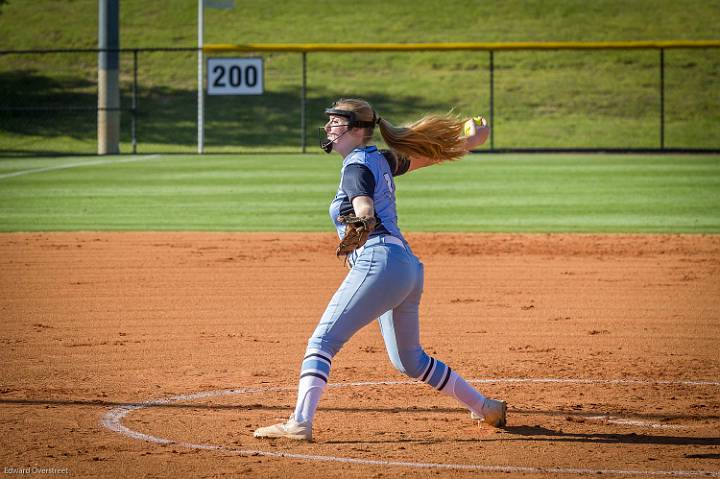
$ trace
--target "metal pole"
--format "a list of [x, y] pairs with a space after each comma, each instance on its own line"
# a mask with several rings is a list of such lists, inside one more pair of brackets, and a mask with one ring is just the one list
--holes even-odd
[[664, 50], [662, 47], [660, 50], [660, 149], [665, 149], [665, 110], [664, 106], [665, 100], [665, 91], [664, 58]]
[[198, 0], [198, 74], [197, 89], [198, 96], [197, 140], [197, 148], [198, 154], [203, 154], [204, 150], [204, 101], [203, 78], [203, 47], [204, 25], [204, 0]]
[[491, 128], [490, 131], [490, 150], [494, 150], [494, 133], [495, 129], [494, 116], [494, 51], [489, 49], [489, 62], [490, 84], [490, 103], [489, 120]]
[[99, 50], [98, 59], [98, 93], [97, 126], [97, 151], [99, 155], [120, 153], [120, 105], [119, 82], [119, 0], [98, 0], [98, 46]]
[[307, 56], [306, 52], [302, 52], [302, 78], [301, 101], [301, 141], [302, 153], [306, 153], [307, 141], [306, 107], [307, 81]]
[[136, 124], [137, 122], [137, 85], [138, 63], [138, 49], [133, 49], [133, 77], [132, 100], [131, 132], [132, 154], [137, 154], [137, 149]]

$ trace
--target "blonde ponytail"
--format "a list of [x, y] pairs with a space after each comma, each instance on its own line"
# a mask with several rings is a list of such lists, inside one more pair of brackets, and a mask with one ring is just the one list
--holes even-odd
[[430, 114], [405, 127], [398, 127], [391, 124], [386, 119], [380, 119], [378, 123], [380, 132], [387, 145], [401, 155], [409, 157], [420, 157], [429, 159], [433, 162], [458, 159], [467, 154], [465, 139], [461, 138], [465, 121], [450, 115], [440, 115]]

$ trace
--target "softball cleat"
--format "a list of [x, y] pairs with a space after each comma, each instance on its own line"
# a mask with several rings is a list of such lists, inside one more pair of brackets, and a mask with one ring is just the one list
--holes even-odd
[[504, 401], [486, 398], [481, 409], [481, 413], [479, 414], [471, 411], [471, 418], [474, 420], [479, 420], [485, 422], [485, 423], [494, 427], [501, 428], [506, 426], [507, 403]]
[[312, 441], [312, 423], [301, 423], [296, 421], [294, 415], [291, 415], [287, 422], [259, 428], [254, 431], [254, 438], [284, 438], [303, 441]]

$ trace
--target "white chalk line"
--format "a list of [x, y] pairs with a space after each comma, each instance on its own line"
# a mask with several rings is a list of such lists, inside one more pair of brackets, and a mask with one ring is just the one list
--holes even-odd
[[585, 418], [585, 420], [610, 424], [625, 426], [646, 427], [656, 429], [687, 429], [687, 426], [672, 424], [665, 424], [633, 419], [620, 418], [612, 416], [590, 416]]
[[706, 380], [654, 380], [632, 379], [610, 379], [606, 380], [600, 379], [561, 378], [491, 378], [489, 379], [479, 379], [467, 380], [471, 383], [539, 383], [562, 384], [588, 384], [611, 385], [675, 385], [698, 386], [720, 386], [720, 381]]
[[[313, 455], [231, 448], [214, 444], [198, 444], [162, 438], [130, 429], [121, 423], [130, 412], [145, 408], [187, 401], [232, 395], [287, 391], [295, 389], [291, 387], [269, 387], [267, 388], [242, 388], [200, 392], [131, 404], [113, 408], [104, 415], [101, 421], [102, 425], [108, 429], [133, 439], [163, 445], [173, 445], [189, 449], [217, 451], [244, 456], [256, 456], [363, 465], [423, 469], [463, 470], [484, 472], [556, 474], [577, 475], [595, 475], [602, 474], [624, 476], [667, 477], [720, 477], [720, 471], [658, 470], [633, 470], [578, 468], [547, 468], [526, 466], [462, 464], [444, 463], [427, 463], [362, 459], [335, 456]], [[504, 382], [519, 383], [545, 383], [606, 384], [678, 384], [719, 386], [720, 382], [712, 381], [678, 381], [620, 380], [597, 380], [546, 378], [498, 378], [494, 379], [471, 380], [468, 382], [483, 383], [500, 383]], [[369, 381], [367, 382], [339, 383], [327, 385], [334, 388], [388, 385], [418, 385], [419, 381]], [[608, 419], [600, 415], [598, 418]]]
[[24, 170], [4, 174], [0, 174], [0, 179], [3, 179], [20, 176], [37, 173], [88, 166], [137, 162], [157, 159], [162, 156], [158, 154], [148, 155], [138, 157], [118, 159], [119, 160], [110, 160], [106, 159], [57, 165], [47, 167]]

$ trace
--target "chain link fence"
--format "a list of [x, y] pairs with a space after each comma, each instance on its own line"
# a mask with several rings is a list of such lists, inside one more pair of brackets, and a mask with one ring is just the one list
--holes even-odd
[[[356, 96], [368, 99], [383, 117], [396, 124], [412, 121], [425, 113], [453, 111], [461, 115], [483, 114], [491, 119], [493, 136], [482, 151], [673, 151], [720, 152], [720, 49], [647, 48], [637, 49], [470, 51], [406, 51], [306, 52], [290, 51], [216, 52], [212, 57], [262, 56], [265, 72], [264, 94], [255, 96], [205, 96], [205, 153], [292, 152], [314, 151], [324, 108], [336, 98]], [[0, 51], [0, 155], [95, 154], [97, 150], [97, 49], [78, 50]], [[193, 153], [197, 151], [197, 49], [120, 49], [121, 127], [121, 153]]]

